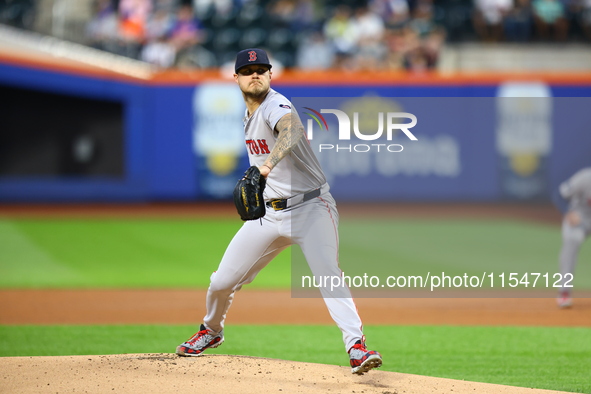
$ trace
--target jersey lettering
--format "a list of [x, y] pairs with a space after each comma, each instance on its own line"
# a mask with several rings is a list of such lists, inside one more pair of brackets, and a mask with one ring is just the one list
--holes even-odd
[[247, 148], [250, 153], [251, 154], [255, 155], [264, 154], [270, 154], [270, 150], [267, 143], [265, 139], [261, 139], [255, 140], [249, 139], [251, 140], [246, 140], [246, 142]]
[[269, 148], [265, 139], [259, 139], [258, 142], [258, 144], [261, 150], [261, 153], [265, 154], [269, 154], [270, 152]]

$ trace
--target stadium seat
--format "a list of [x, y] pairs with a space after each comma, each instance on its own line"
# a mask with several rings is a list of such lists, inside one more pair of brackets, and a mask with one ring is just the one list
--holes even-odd
[[269, 49], [274, 51], [287, 50], [293, 49], [291, 43], [293, 37], [293, 33], [289, 29], [285, 28], [278, 28], [271, 31], [267, 38], [266, 45]]
[[210, 23], [212, 27], [217, 28], [230, 27], [236, 25], [236, 17], [238, 13], [238, 9], [233, 8], [226, 13], [222, 13], [216, 12], [211, 19]]
[[201, 43], [202, 46], [211, 50], [213, 47], [214, 36], [214, 32], [213, 29], [209, 28], [203, 28], [201, 32], [203, 39]]
[[282, 63], [284, 67], [288, 68], [294, 66], [294, 59], [292, 53], [291, 53], [287, 51], [281, 51], [277, 52], [273, 52], [272, 55], [275, 59]]
[[244, 31], [240, 39], [240, 47], [245, 48], [260, 47], [265, 41], [267, 34], [265, 30], [261, 28], [252, 28]]
[[234, 51], [238, 49], [238, 45], [241, 34], [240, 30], [233, 28], [226, 28], [217, 30], [213, 38], [213, 49], [215, 52]]
[[22, 0], [18, 1], [2, 0], [0, 2], [0, 23], [6, 24], [21, 28], [29, 29], [33, 28], [33, 24], [35, 16], [35, 6], [33, 0]]
[[239, 12], [236, 18], [236, 25], [241, 28], [260, 27], [263, 25], [262, 21], [264, 13], [263, 8], [259, 5], [252, 2], [245, 4]]
[[472, 27], [472, 21], [473, 5], [469, 2], [465, 0], [451, 0], [445, 4], [437, 5], [434, 8], [434, 16], [435, 22], [444, 26], [447, 32], [447, 38], [449, 42], [456, 42], [465, 40], [467, 38], [475, 38]]
[[236, 58], [236, 51], [232, 50], [233, 51], [224, 51], [226, 52], [221, 51], [216, 53], [217, 60], [218, 64], [218, 66], [222, 66], [227, 63], [234, 63], [234, 62]]

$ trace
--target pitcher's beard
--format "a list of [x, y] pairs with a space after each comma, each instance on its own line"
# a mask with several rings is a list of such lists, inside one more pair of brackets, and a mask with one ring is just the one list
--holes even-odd
[[268, 93], [268, 89], [266, 89], [262, 86], [257, 86], [256, 88], [249, 91], [243, 92], [245, 97], [251, 99], [255, 99], [255, 100], [259, 99], [263, 97]]

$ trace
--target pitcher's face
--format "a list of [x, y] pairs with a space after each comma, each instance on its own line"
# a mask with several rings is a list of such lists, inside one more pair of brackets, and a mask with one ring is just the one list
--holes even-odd
[[251, 65], [240, 68], [237, 74], [233, 75], [240, 88], [243, 93], [248, 96], [259, 97], [267, 93], [270, 88], [270, 82], [272, 75], [272, 73], [268, 67], [259, 65]]

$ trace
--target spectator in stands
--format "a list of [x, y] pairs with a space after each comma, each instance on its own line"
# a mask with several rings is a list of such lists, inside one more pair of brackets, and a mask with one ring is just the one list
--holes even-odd
[[357, 32], [355, 45], [357, 48], [354, 55], [354, 68], [364, 70], [376, 70], [381, 68], [385, 59], [387, 49], [384, 40], [384, 33], [385, 31], [384, 22], [380, 16], [373, 12], [366, 6], [357, 8], [354, 18], [352, 19], [353, 29]]
[[355, 15], [352, 21], [355, 26], [354, 28], [357, 32], [357, 39], [366, 40], [364, 39], [378, 40], [382, 40], [385, 28], [383, 19], [379, 15], [372, 11], [367, 7], [360, 7], [355, 11]]
[[507, 13], [504, 24], [504, 31], [505, 37], [508, 41], [521, 42], [525, 42], [530, 39], [532, 28], [532, 20], [533, 18], [530, 0], [514, 0], [513, 8]]
[[[413, 69], [432, 68], [436, 64], [440, 48], [445, 38], [445, 32], [436, 28], [433, 22], [432, 0], [379, 0], [359, 1], [363, 6], [355, 8], [354, 16], [349, 6], [341, 4], [334, 8], [332, 16], [322, 23], [318, 19], [318, 7], [324, 4], [315, 0], [279, 0], [268, 3], [279, 21], [297, 33], [304, 31], [316, 31], [298, 44], [298, 56], [294, 61], [295, 65], [310, 69], [326, 69], [332, 60], [332, 67], [351, 70], [360, 69], [367, 70], [409, 68]], [[191, 4], [216, 10], [207, 17], [212, 18], [229, 7], [242, 7], [246, 2], [259, 0], [195, 0], [191, 3], [187, 0], [118, 0], [118, 5], [113, 7], [117, 0], [96, 0], [98, 4], [96, 15], [87, 29], [95, 46], [132, 57], [140, 57], [145, 61], [164, 67], [179, 65], [179, 58], [185, 56], [192, 59], [181, 64], [208, 67], [217, 64], [214, 54], [199, 46], [206, 34], [194, 13]], [[209, 60], [205, 62], [195, 62], [199, 48], [209, 54]], [[107, 42], [117, 42], [117, 36], [123, 50], [110, 48]], [[116, 18], [118, 14], [120, 18], [118, 33]], [[501, 0], [477, 0], [482, 1], [505, 1]], [[130, 50], [130, 46], [139, 53]], [[170, 15], [173, 10], [177, 15]]]
[[384, 66], [385, 70], [402, 70], [404, 67], [404, 55], [406, 47], [405, 32], [405, 28], [392, 28], [386, 30], [385, 37], [385, 42], [387, 50]]
[[269, 3], [267, 9], [267, 13], [269, 18], [275, 26], [281, 26], [286, 27], [290, 26], [295, 14], [296, 2], [292, 0], [277, 0]]
[[140, 51], [146, 37], [146, 25], [152, 11], [152, 4], [151, 0], [120, 0], [119, 5], [119, 32], [123, 43], [124, 55], [134, 58], [139, 58]]
[[353, 56], [357, 50], [358, 32], [351, 18], [351, 11], [349, 7], [345, 5], [340, 5], [334, 10], [334, 14], [325, 23], [323, 29], [324, 34], [334, 48], [335, 56], [335, 62], [334, 66], [337, 68], [349, 69], [353, 67]]
[[316, 29], [320, 27], [318, 24], [319, 20], [319, 15], [325, 13], [322, 11], [319, 12], [319, 8], [314, 0], [301, 0], [296, 2], [296, 6], [294, 10], [294, 17], [291, 23], [290, 27], [294, 32], [307, 31], [312, 29]]
[[89, 40], [89, 45], [95, 48], [111, 52], [118, 52], [118, 46], [119, 33], [118, 26], [118, 14], [111, 0], [99, 0], [94, 3], [94, 10], [93, 17], [87, 25], [86, 33]]
[[321, 32], [313, 32], [301, 41], [297, 53], [296, 62], [295, 66], [303, 70], [324, 70], [328, 69], [333, 65], [335, 56], [334, 49], [326, 39]]
[[431, 1], [421, 0], [417, 5], [414, 10], [412, 14], [412, 18], [409, 23], [410, 27], [416, 31], [421, 38], [427, 37], [435, 28], [435, 24], [433, 20], [433, 6]]
[[[403, 68], [416, 73], [421, 73], [435, 68], [438, 60], [440, 51], [446, 39], [446, 32], [444, 28], [436, 25], [433, 19], [433, 6], [430, 0], [420, 0], [416, 3], [412, 13], [412, 18], [402, 31], [400, 38], [391, 42], [396, 44], [396, 48], [390, 47], [399, 52], [398, 60]], [[394, 57], [390, 55], [390, 60]]]
[[419, 32], [410, 27], [405, 28], [403, 36], [404, 40], [403, 47], [401, 48], [403, 56], [403, 67], [407, 70], [419, 73], [426, 71], [429, 67], [429, 53], [424, 47]]
[[202, 42], [203, 38], [203, 31], [201, 25], [194, 15], [192, 5], [183, 5], [178, 10], [175, 22], [174, 22], [169, 35], [168, 43], [174, 47], [177, 54], [177, 60], [187, 50]]
[[434, 26], [431, 30], [427, 36], [423, 40], [423, 46], [427, 62], [428, 68], [431, 70], [435, 69], [437, 66], [441, 49], [445, 42], [446, 38], [446, 32], [444, 28], [440, 26]]
[[163, 7], [160, 2], [148, 21], [146, 29], [146, 42], [142, 49], [140, 57], [143, 61], [165, 68], [173, 66], [176, 58], [176, 48], [168, 42], [168, 36], [173, 25], [174, 21], [174, 15], [170, 12], [168, 7]]
[[166, 8], [157, 8], [154, 12], [150, 17], [147, 23], [146, 30], [146, 40], [149, 42], [159, 40], [168, 36], [175, 22], [175, 17], [173, 13]]
[[573, 23], [571, 25], [578, 29], [578, 32], [582, 33], [583, 37], [591, 42], [591, 0], [571, 0], [566, 4], [567, 8], [567, 12], [569, 16], [569, 23]]
[[568, 23], [566, 17], [566, 13], [564, 5], [558, 0], [534, 0], [533, 5], [534, 19], [537, 36], [542, 40], [547, 40], [551, 38], [557, 41], [562, 41], [566, 40], [568, 32]]
[[429, 68], [429, 56], [424, 47], [420, 46], [411, 51], [407, 52], [405, 56], [405, 68], [412, 73], [419, 74], [427, 72]]
[[275, 27], [286, 27], [291, 29], [295, 32], [307, 29], [312, 28], [316, 20], [316, 14], [315, 5], [313, 0], [278, 0], [270, 3], [267, 9], [268, 17]]
[[167, 42], [166, 36], [161, 36], [147, 43], [142, 49], [140, 57], [142, 61], [144, 61], [163, 68], [167, 68], [171, 67], [175, 64], [176, 56], [175, 48]]
[[409, 5], [407, 0], [369, 0], [369, 8], [375, 13], [382, 16], [386, 25], [391, 28], [397, 28], [401, 27], [409, 21], [410, 17]]
[[180, 5], [180, 0], [154, 0], [154, 10], [158, 11], [159, 10], [163, 10], [169, 13], [173, 13], [177, 10]]
[[481, 39], [487, 42], [499, 42], [503, 37], [503, 23], [505, 17], [512, 7], [512, 0], [474, 0], [475, 4], [473, 16], [473, 24], [476, 32]]

